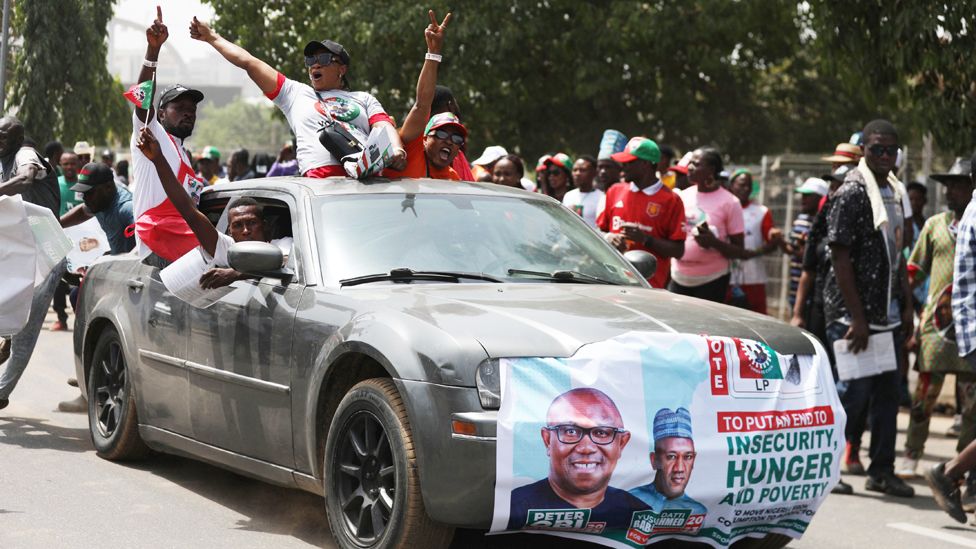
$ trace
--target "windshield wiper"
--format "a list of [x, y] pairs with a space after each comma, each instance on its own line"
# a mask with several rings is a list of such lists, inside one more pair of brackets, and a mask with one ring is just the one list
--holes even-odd
[[371, 274], [340, 280], [340, 286], [349, 286], [380, 281], [408, 282], [418, 280], [448, 282], [458, 282], [462, 279], [468, 279], [499, 283], [503, 282], [501, 279], [480, 273], [453, 271], [415, 271], [409, 268], [395, 268], [386, 273]]
[[541, 271], [537, 271], [517, 269], [507, 269], [508, 275], [526, 275], [542, 277], [557, 282], [573, 282], [616, 285], [617, 283], [607, 280], [578, 271], [568, 270], [557, 270], [550, 273]]

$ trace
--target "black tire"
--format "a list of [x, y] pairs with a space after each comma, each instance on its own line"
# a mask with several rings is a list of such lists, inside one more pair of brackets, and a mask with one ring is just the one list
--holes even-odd
[[405, 406], [392, 380], [383, 378], [374, 378], [359, 383], [348, 392], [339, 405], [327, 435], [324, 463], [324, 481], [325, 503], [332, 534], [341, 547], [354, 549], [407, 547], [428, 548], [449, 547], [454, 529], [434, 522], [427, 516], [423, 503], [411, 430]]
[[139, 435], [135, 399], [120, 337], [114, 329], [109, 328], [101, 333], [92, 356], [92, 362], [88, 376], [87, 390], [89, 426], [92, 441], [98, 455], [107, 460], [134, 460], [144, 458], [150, 451]]

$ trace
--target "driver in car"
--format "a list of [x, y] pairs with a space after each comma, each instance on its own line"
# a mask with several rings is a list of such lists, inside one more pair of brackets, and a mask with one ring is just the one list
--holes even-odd
[[[267, 236], [268, 230], [262, 206], [253, 198], [237, 197], [227, 205], [228, 234], [219, 233], [205, 215], [199, 211], [177, 180], [163, 155], [158, 142], [150, 131], [143, 127], [136, 146], [154, 165], [164, 190], [168, 197], [195, 235], [200, 244], [199, 249], [208, 263], [209, 270], [200, 277], [200, 286], [206, 290], [222, 287], [248, 276], [230, 268], [227, 255], [229, 247], [236, 242], [249, 241], [269, 242]], [[293, 241], [291, 236], [270, 241], [282, 250], [284, 261], [287, 260]]]

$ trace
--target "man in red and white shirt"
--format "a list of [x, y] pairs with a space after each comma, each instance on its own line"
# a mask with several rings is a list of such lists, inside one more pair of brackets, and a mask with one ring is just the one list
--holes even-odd
[[[167, 261], [174, 261], [197, 245], [196, 238], [166, 196], [153, 165], [136, 146], [141, 128], [146, 125], [158, 141], [168, 164], [194, 202], [198, 202], [200, 193], [206, 184], [196, 176], [183, 145], [183, 140], [190, 136], [195, 126], [197, 104], [205, 98], [201, 92], [177, 84], [164, 91], [160, 97], [158, 109], [149, 108], [149, 112], [137, 107], [132, 115], [133, 131], [130, 143], [132, 158], [130, 172], [133, 184], [133, 217], [135, 224], [136, 248], [139, 255], [144, 258], [152, 253]], [[161, 47], [168, 37], [168, 31], [162, 20], [161, 8], [157, 8], [157, 18], [147, 30], [147, 51], [138, 82], [154, 81], [158, 56]]]
[[623, 151], [612, 155], [612, 159], [622, 165], [626, 182], [617, 183], [609, 188], [597, 214], [597, 227], [606, 234], [606, 239], [620, 251], [643, 250], [652, 253], [657, 259], [657, 269], [649, 281], [654, 288], [666, 288], [670, 271], [670, 257], [680, 258], [684, 253], [685, 234], [684, 227], [684, 207], [679, 196], [666, 187], [657, 177], [657, 164], [660, 158], [660, 152], [655, 142], [642, 136], [630, 139]]

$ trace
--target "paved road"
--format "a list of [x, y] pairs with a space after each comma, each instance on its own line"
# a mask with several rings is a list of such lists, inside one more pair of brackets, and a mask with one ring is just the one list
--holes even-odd
[[[97, 546], [148, 547], [266, 548], [334, 547], [320, 497], [299, 491], [277, 488], [190, 460], [160, 454], [141, 464], [123, 465], [102, 460], [95, 455], [87, 432], [87, 415], [58, 413], [57, 403], [78, 395], [64, 380], [73, 373], [70, 333], [43, 332], [34, 358], [6, 410], [0, 411], [0, 549], [88, 548]], [[847, 477], [857, 490], [855, 496], [831, 496], [822, 507], [804, 538], [789, 545], [797, 549], [841, 548], [927, 549], [965, 547], [976, 548], [976, 526], [957, 524], [937, 509], [925, 484], [914, 481], [918, 496], [907, 501], [888, 498], [863, 491], [863, 478]], [[935, 419], [928, 457], [944, 459], [953, 456], [955, 441], [941, 436], [950, 422], [945, 418]], [[490, 546], [511, 547], [516, 539], [495, 538]], [[476, 540], [468, 538], [454, 546], [466, 547]], [[903, 413], [899, 423], [903, 429], [908, 420]]]

